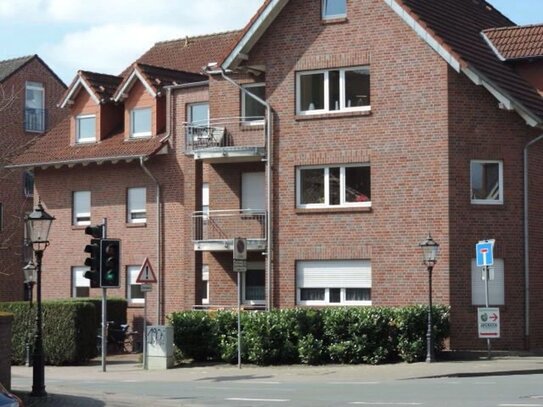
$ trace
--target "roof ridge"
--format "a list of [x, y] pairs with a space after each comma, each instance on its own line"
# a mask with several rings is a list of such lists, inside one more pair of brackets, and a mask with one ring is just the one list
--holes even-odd
[[235, 30], [229, 30], [220, 32], [190, 36], [185, 36], [185, 37], [168, 40], [156, 42], [155, 45], [175, 42], [182, 41], [198, 39], [202, 39], [212, 37], [221, 36], [221, 35], [238, 33], [242, 32], [242, 29], [237, 29]]
[[116, 75], [104, 73], [95, 72], [86, 70], [79, 70], [76, 72], [83, 74], [98, 75], [102, 76], [106, 76], [114, 78], [120, 78], [122, 79], [123, 77], [119, 75]]
[[20, 57], [15, 57], [3, 60], [0, 60], [0, 64], [2, 63], [15, 62], [13, 61], [24, 60], [29, 60], [32, 58], [37, 56], [37, 54], [31, 54], [33, 55], [28, 55]]

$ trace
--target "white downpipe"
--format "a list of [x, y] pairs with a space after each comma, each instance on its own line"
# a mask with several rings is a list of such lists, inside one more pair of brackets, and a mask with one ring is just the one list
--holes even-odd
[[267, 206], [266, 238], [267, 242], [266, 265], [267, 310], [272, 309], [272, 291], [271, 287], [272, 281], [272, 268], [273, 262], [272, 257], [273, 249], [272, 226], [273, 222], [272, 211], [273, 206], [272, 197], [272, 167], [273, 159], [272, 130], [272, 115], [271, 106], [266, 101], [251, 93], [237, 83], [232, 79], [226, 75], [224, 69], [221, 68], [216, 71], [208, 72], [212, 74], [220, 73], [224, 79], [236, 87], [242, 92], [266, 107], [266, 149], [267, 153], [266, 162], [266, 170]]
[[523, 162], [524, 170], [523, 168], [524, 186], [524, 260], [525, 298], [525, 335], [528, 339], [530, 332], [530, 289], [529, 266], [529, 209], [528, 200], [529, 196], [528, 185], [528, 149], [530, 146], [543, 139], [543, 133], [541, 135], [527, 143], [524, 149], [523, 156], [524, 164]]

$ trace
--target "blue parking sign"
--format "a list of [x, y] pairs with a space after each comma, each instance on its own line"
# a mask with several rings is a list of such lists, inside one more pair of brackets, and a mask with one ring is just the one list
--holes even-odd
[[476, 266], [478, 267], [489, 266], [493, 265], [493, 248], [495, 241], [494, 239], [487, 240], [481, 241], [476, 244]]

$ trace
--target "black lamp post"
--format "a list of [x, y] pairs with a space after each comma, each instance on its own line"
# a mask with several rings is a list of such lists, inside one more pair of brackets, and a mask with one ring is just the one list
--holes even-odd
[[36, 260], [37, 291], [36, 300], [37, 307], [36, 314], [36, 330], [33, 355], [33, 382], [31, 396], [39, 397], [43, 397], [47, 395], [44, 382], [44, 358], [42, 332], [42, 315], [41, 292], [41, 269], [43, 253], [46, 248], [49, 244], [48, 238], [50, 229], [54, 218], [45, 211], [40, 201], [33, 212], [25, 217], [25, 222], [28, 242], [32, 245]]
[[428, 315], [427, 332], [426, 336], [427, 340], [427, 351], [426, 362], [429, 363], [435, 361], [433, 344], [432, 323], [432, 272], [437, 260], [439, 245], [432, 238], [429, 233], [428, 236], [424, 241], [419, 244], [423, 253], [423, 262], [427, 267], [429, 283], [429, 304]]
[[[36, 266], [31, 259], [23, 269], [24, 277], [24, 281], [27, 287], [27, 290], [30, 307], [32, 307], [33, 288], [36, 283], [37, 279], [36, 272]], [[29, 327], [28, 326], [27, 333], [25, 342], [25, 346], [26, 358], [25, 364], [28, 368], [30, 365], [30, 340], [31, 336]]]

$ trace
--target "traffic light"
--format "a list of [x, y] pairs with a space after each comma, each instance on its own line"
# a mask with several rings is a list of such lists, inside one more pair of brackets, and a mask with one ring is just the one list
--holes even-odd
[[100, 287], [100, 279], [99, 277], [101, 261], [100, 258], [100, 239], [91, 239], [91, 243], [85, 246], [84, 253], [89, 253], [89, 257], [85, 259], [84, 264], [90, 268], [89, 270], [84, 273], [84, 277], [90, 280], [91, 288], [96, 288]]
[[100, 286], [103, 288], [116, 288], [120, 287], [120, 241], [116, 239], [102, 239], [100, 242], [100, 255], [101, 259], [100, 278]]
[[97, 239], [99, 239], [103, 237], [103, 231], [104, 225], [102, 224], [98, 224], [100, 225], [91, 226], [87, 226], [85, 229], [85, 234], [91, 235], [92, 236]]

